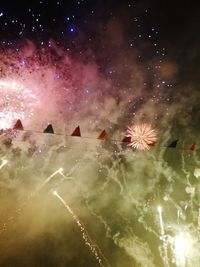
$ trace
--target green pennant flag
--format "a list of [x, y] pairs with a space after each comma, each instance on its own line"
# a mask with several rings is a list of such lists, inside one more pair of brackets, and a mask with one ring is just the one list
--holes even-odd
[[51, 124], [49, 124], [45, 130], [42, 132], [47, 133], [54, 134], [54, 132], [53, 128]]
[[178, 141], [179, 140], [174, 140], [171, 144], [166, 147], [170, 148], [176, 148]]

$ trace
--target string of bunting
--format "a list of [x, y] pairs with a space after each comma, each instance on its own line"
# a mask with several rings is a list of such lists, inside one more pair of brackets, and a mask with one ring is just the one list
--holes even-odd
[[[118, 140], [110, 139], [106, 131], [104, 129], [97, 138], [87, 137], [82, 136], [81, 133], [80, 126], [77, 126], [71, 134], [72, 135], [68, 135], [59, 133], [55, 133], [55, 132], [51, 123], [42, 131], [44, 132], [39, 131], [27, 130], [25, 130], [22, 123], [20, 119], [18, 119], [14, 125], [15, 126], [11, 129], [14, 130], [26, 132], [40, 133], [41, 135], [42, 133], [53, 134], [63, 136], [80, 137], [90, 139], [97, 139], [102, 141], [106, 141], [108, 140], [114, 142], [118, 142], [127, 144], [131, 143], [131, 137], [125, 137], [121, 140]], [[174, 140], [168, 145], [162, 147], [169, 148], [177, 148], [177, 145], [179, 140], [177, 139], [175, 140]], [[193, 151], [197, 150], [196, 148], [196, 144], [194, 143], [192, 143], [190, 147], [187, 149], [183, 149], [186, 150]], [[155, 143], [149, 144], [149, 146], [153, 147], [157, 145], [157, 142], [153, 142]], [[1, 130], [1, 135], [3, 132], [3, 130]]]

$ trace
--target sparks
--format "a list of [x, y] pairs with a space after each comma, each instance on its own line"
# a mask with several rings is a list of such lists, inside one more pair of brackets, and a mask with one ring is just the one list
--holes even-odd
[[159, 215], [160, 229], [161, 235], [163, 240], [163, 238], [165, 233], [164, 232], [164, 228], [162, 214], [162, 207], [160, 206], [158, 206], [157, 209]]
[[[86, 230], [84, 225], [80, 221], [79, 219], [68, 204], [65, 201], [57, 192], [58, 191], [53, 191], [53, 195], [55, 195], [61, 202], [65, 207], [72, 217], [80, 229], [81, 233], [82, 233], [82, 237], [85, 243], [85, 245], [87, 245], [92, 253], [93, 253], [96, 259], [101, 267], [104, 267], [103, 261], [99, 255], [100, 252], [101, 253], [100, 249], [98, 249], [99, 250], [99, 254], [97, 250], [97, 248], [99, 248], [95, 245], [93, 243]], [[103, 257], [105, 258], [104, 255]]]
[[0, 168], [1, 170], [4, 166], [5, 165], [9, 162], [7, 160], [3, 160], [1, 166], [0, 164]]
[[36, 96], [31, 89], [27, 88], [22, 84], [21, 83], [14, 80], [5, 79], [1, 79], [3, 80], [0, 80], [0, 92], [1, 96], [0, 103], [0, 129], [5, 129], [10, 128], [17, 119], [24, 119], [27, 117], [32, 117], [34, 113], [34, 109], [39, 102], [36, 97]]
[[177, 266], [186, 266], [187, 258], [192, 255], [192, 248], [194, 244], [193, 243], [192, 237], [189, 234], [185, 233], [180, 233], [174, 237], [174, 253], [175, 259]]
[[[63, 168], [59, 168], [59, 169], [46, 178], [42, 183], [41, 182], [33, 193], [32, 191], [31, 197], [35, 196], [35, 194], [37, 194], [46, 184], [50, 182], [52, 178], [56, 176], [57, 174], [61, 174], [61, 173], [63, 170]], [[56, 195], [56, 190], [55, 193]]]
[[169, 261], [168, 257], [167, 244], [165, 237], [165, 233], [163, 221], [162, 212], [162, 207], [160, 206], [158, 206], [157, 209], [159, 217], [160, 229], [160, 238], [163, 242], [163, 252], [164, 256], [163, 259], [166, 266], [169, 267]]
[[128, 127], [126, 137], [130, 137], [131, 138], [131, 142], [127, 145], [140, 150], [144, 150], [149, 149], [149, 146], [153, 144], [154, 144], [157, 139], [157, 135], [155, 130], [151, 128], [151, 126], [147, 124], [143, 124], [139, 125], [135, 125], [131, 127]]

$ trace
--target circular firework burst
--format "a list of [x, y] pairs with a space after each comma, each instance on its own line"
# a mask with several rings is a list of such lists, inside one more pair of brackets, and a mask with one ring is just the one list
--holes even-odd
[[131, 127], [128, 127], [127, 132], [125, 136], [128, 137], [130, 137], [130, 143], [127, 145], [140, 150], [144, 150], [149, 149], [149, 147], [155, 143], [157, 139], [157, 134], [155, 130], [151, 128], [151, 125], [147, 124], [143, 124], [139, 125], [135, 125]]
[[16, 80], [12, 80], [2, 79], [4, 80], [0, 80], [0, 92], [1, 96], [0, 101], [0, 129], [5, 129], [10, 128], [17, 119], [22, 119], [29, 118], [33, 115], [34, 111], [34, 107], [38, 104], [38, 101], [35, 94], [33, 93], [31, 89], [27, 88], [22, 84], [15, 81]]

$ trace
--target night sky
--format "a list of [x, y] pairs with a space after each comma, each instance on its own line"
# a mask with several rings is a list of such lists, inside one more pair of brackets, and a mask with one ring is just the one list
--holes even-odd
[[[199, 7], [197, 1], [137, 0], [133, 1], [113, 0], [81, 0], [73, 1], [55, 0], [15, 1], [0, 1], [0, 187], [0, 267], [150, 267], [200, 267], [200, 155], [199, 128], [200, 114], [200, 77], [199, 73], [200, 55], [200, 30]], [[145, 147], [134, 145], [139, 137], [131, 136], [131, 142], [122, 142], [123, 138], [136, 129], [143, 136], [142, 127], [152, 130]], [[42, 132], [48, 125], [52, 125], [54, 134]], [[23, 128], [12, 129], [18, 119], [22, 122]], [[70, 136], [78, 125], [81, 136]], [[97, 138], [104, 129], [103, 138]]]

